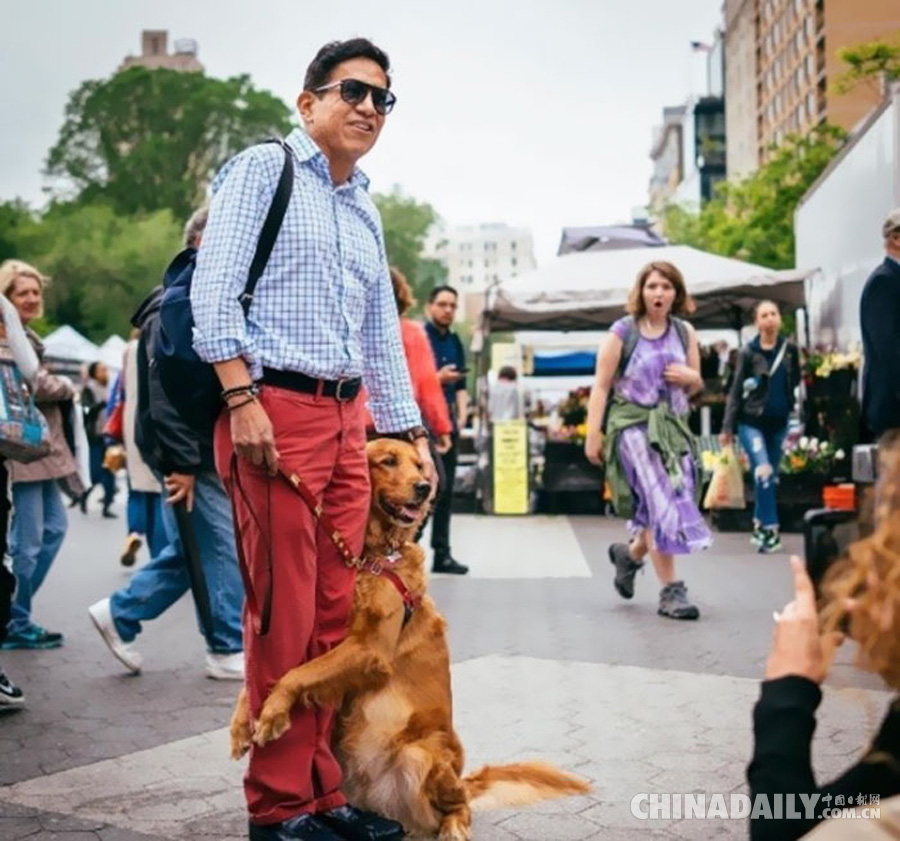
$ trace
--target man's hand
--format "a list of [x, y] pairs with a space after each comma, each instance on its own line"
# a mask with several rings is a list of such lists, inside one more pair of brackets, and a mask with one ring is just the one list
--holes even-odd
[[455, 364], [448, 364], [439, 369], [437, 373], [439, 381], [443, 385], [455, 383], [463, 378], [463, 374], [458, 371]]
[[174, 472], [167, 475], [164, 480], [164, 484], [168, 494], [166, 502], [172, 506], [184, 500], [188, 512], [192, 512], [194, 499], [195, 475], [176, 473]]
[[434, 448], [437, 453], [442, 455], [448, 452], [451, 448], [452, 444], [452, 440], [450, 434], [444, 434], [439, 436], [434, 446]]
[[423, 470], [426, 480], [430, 483], [432, 488], [431, 497], [433, 497], [436, 491], [438, 482], [438, 476], [432, 458], [427, 437], [422, 436], [416, 439], [414, 444], [421, 459], [423, 464]]
[[814, 588], [799, 557], [791, 556], [791, 563], [795, 588], [795, 597], [780, 613], [776, 613], [773, 648], [766, 666], [766, 679], [771, 680], [791, 675], [805, 677], [819, 684], [823, 681], [830, 667], [833, 656], [844, 637], [838, 633], [824, 637], [820, 635]]
[[264, 408], [254, 400], [230, 410], [230, 420], [232, 440], [236, 453], [257, 467], [262, 467], [274, 476], [277, 472], [279, 457], [275, 444], [273, 426]]

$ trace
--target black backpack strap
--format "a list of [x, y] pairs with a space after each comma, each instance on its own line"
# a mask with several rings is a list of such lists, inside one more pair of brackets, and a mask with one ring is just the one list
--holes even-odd
[[688, 326], [686, 321], [678, 317], [673, 316], [672, 321], [684, 350], [686, 355], [689, 353], [690, 342]]
[[640, 337], [639, 331], [633, 316], [626, 316], [628, 331], [623, 340], [623, 346], [618, 367], [616, 373], [616, 380], [623, 375]]
[[262, 228], [257, 246], [249, 272], [246, 286], [239, 300], [246, 316], [249, 312], [256, 286], [267, 264], [279, 232], [291, 197], [294, 172], [292, 154], [286, 143], [279, 139], [264, 141], [270, 143], [278, 143], [284, 151], [284, 163], [276, 190]]

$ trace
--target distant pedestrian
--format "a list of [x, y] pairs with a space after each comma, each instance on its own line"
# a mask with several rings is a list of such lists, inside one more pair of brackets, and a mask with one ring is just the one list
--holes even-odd
[[[10, 462], [8, 468], [12, 484], [13, 510], [10, 538], [10, 548], [17, 585], [7, 636], [1, 647], [8, 649], [43, 649], [60, 647], [64, 641], [62, 633], [49, 631], [31, 620], [32, 601], [45, 579], [65, 537], [68, 523], [57, 480], [67, 479], [75, 484], [79, 492], [84, 491], [77, 479], [77, 464], [66, 438], [61, 404], [76, 397], [75, 385], [67, 378], [51, 375], [42, 364], [32, 388], [36, 404], [45, 417], [50, 431], [50, 453], [42, 459], [26, 464]], [[16, 309], [39, 360], [43, 363], [43, 345], [36, 333], [26, 327], [31, 321], [43, 315], [43, 297], [47, 278], [31, 265], [18, 260], [9, 260], [0, 265], [0, 294], [6, 295]]]
[[92, 485], [81, 499], [82, 512], [86, 512], [87, 501], [94, 487], [99, 485], [103, 488], [102, 517], [114, 519], [117, 515], [110, 510], [117, 492], [115, 476], [104, 464], [106, 443], [103, 432], [106, 416], [106, 409], [109, 398], [110, 377], [108, 368], [103, 362], [95, 361], [88, 366], [87, 379], [82, 391], [82, 404], [85, 415], [85, 429], [90, 449], [90, 468]]
[[796, 390], [800, 382], [799, 352], [795, 344], [780, 334], [782, 322], [778, 305], [771, 301], [760, 301], [754, 309], [754, 321], [758, 335], [742, 348], [728, 399], [720, 438], [723, 445], [731, 445], [736, 430], [743, 449], [750, 461], [755, 483], [754, 527], [751, 540], [761, 553], [773, 553], [781, 550], [776, 498], [776, 490], [783, 443], [787, 433], [789, 417], [796, 404]]
[[[144, 461], [160, 476], [166, 500], [161, 513], [168, 544], [135, 573], [127, 585], [89, 607], [90, 617], [113, 655], [132, 673], [140, 672], [144, 660], [134, 644], [144, 622], [158, 617], [191, 589], [190, 564], [199, 559], [209, 599], [212, 628], [200, 628], [207, 641], [205, 669], [209, 678], [224, 680], [243, 680], [244, 664], [241, 616], [244, 592], [237, 556], [231, 504], [215, 467], [212, 430], [199, 431], [187, 425], [170, 402], [160, 383], [157, 366], [151, 364], [159, 337], [159, 308], [162, 296], [161, 286], [143, 303], [132, 320], [141, 333], [136, 353], [136, 444]], [[194, 214], [185, 228], [185, 246], [198, 248], [207, 216], [205, 207]], [[200, 559], [190, 558], [191, 549], [173, 511], [175, 506], [185, 506]]]
[[862, 406], [864, 438], [875, 441], [888, 430], [900, 427], [900, 320], [900, 207], [889, 214], [882, 227], [885, 252], [885, 259], [870, 275], [864, 287], [861, 299], [860, 316], [864, 358]]
[[442, 470], [442, 490], [438, 495], [433, 509], [431, 543], [433, 552], [432, 571], [436, 573], [466, 574], [469, 568], [452, 556], [450, 534], [450, 524], [452, 513], [452, 500], [459, 450], [460, 431], [465, 426], [468, 413], [468, 393], [466, 389], [466, 366], [465, 351], [458, 335], [452, 331], [458, 305], [458, 293], [453, 287], [442, 285], [431, 290], [426, 308], [428, 318], [425, 327], [431, 346], [453, 426], [450, 449], [441, 454]]
[[[630, 315], [614, 323], [598, 355], [595, 379], [589, 401], [585, 455], [594, 464], [606, 463], [606, 474], [617, 516], [629, 518], [630, 544], [614, 543], [608, 551], [615, 570], [614, 587], [623, 598], [633, 598], [635, 576], [649, 553], [661, 586], [658, 614], [677, 619], [698, 619], [700, 610], [689, 600], [684, 582], [675, 577], [675, 555], [692, 553], [708, 547], [713, 539], [698, 507], [699, 481], [696, 446], [687, 423], [690, 396], [702, 388], [697, 332], [682, 318], [694, 310], [681, 273], [672, 263], [660, 261], [647, 264], [640, 272], [627, 304]], [[600, 428], [609, 403], [609, 413], [605, 432]]]
[[496, 383], [489, 389], [488, 404], [488, 419], [493, 422], [515, 420], [523, 417], [522, 397], [517, 384], [517, 373], [515, 368], [511, 366], [503, 366], [498, 372]]
[[145, 539], [151, 558], [157, 556], [167, 544], [167, 538], [163, 522], [161, 489], [159, 480], [144, 460], [136, 443], [136, 427], [138, 415], [138, 370], [137, 361], [139, 332], [135, 330], [135, 335], [126, 346], [123, 357], [123, 368], [120, 378], [120, 388], [115, 397], [123, 402], [122, 423], [123, 444], [125, 448], [128, 486], [127, 513], [127, 537], [119, 559], [124, 566], [133, 566], [136, 555]]

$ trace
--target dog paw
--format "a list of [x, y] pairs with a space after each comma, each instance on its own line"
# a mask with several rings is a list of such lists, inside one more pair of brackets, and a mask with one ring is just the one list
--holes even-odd
[[464, 820], [450, 818], [452, 819], [445, 819], [441, 825], [438, 837], [438, 841], [470, 841], [470, 828]]
[[253, 732], [253, 741], [260, 747], [281, 737], [290, 728], [290, 715], [291, 703], [289, 699], [277, 693], [270, 696], [265, 702]]
[[251, 736], [249, 724], [245, 722], [239, 725], [232, 725], [230, 732], [230, 755], [233, 760], [238, 760], [242, 758], [250, 748], [251, 744]]

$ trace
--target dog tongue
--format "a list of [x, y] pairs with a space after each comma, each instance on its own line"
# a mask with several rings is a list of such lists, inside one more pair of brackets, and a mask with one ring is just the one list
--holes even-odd
[[401, 508], [401, 512], [403, 515], [411, 520], [415, 519], [419, 515], [419, 510], [420, 509], [408, 506], [404, 506]]

